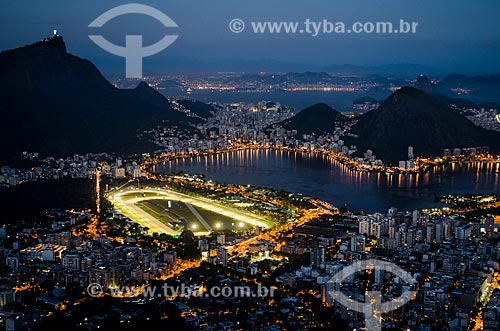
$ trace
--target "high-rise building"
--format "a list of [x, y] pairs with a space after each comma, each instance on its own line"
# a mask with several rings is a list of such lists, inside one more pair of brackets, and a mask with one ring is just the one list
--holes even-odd
[[389, 230], [389, 223], [388, 219], [383, 219], [379, 217], [371, 218], [360, 219], [358, 225], [358, 233], [362, 234], [371, 235], [379, 238], [383, 235], [387, 234]]
[[63, 266], [77, 271], [80, 270], [81, 266], [81, 259], [79, 255], [75, 254], [67, 254], [62, 257], [62, 264]]
[[370, 233], [370, 221], [367, 219], [362, 219], [364, 220], [360, 220], [358, 226], [358, 232], [361, 234], [365, 234], [369, 235]]
[[8, 304], [11, 303], [15, 302], [15, 294], [13, 290], [11, 289], [1, 289], [0, 292], [0, 307], [3, 307]]
[[432, 243], [435, 239], [435, 224], [431, 223], [428, 223], [426, 227], [426, 242], [428, 243]]
[[408, 160], [412, 160], [414, 159], [414, 155], [413, 146], [409, 146], [408, 149]]
[[115, 168], [113, 174], [113, 178], [125, 178], [126, 175], [125, 168]]
[[175, 268], [177, 260], [177, 252], [175, 251], [167, 251], [169, 252], [165, 252], [164, 257], [165, 262], [171, 266], [173, 268]]
[[324, 266], [325, 262], [325, 248], [320, 246], [321, 247], [314, 247], [311, 253], [311, 255], [310, 259], [311, 265], [318, 267], [320, 266]]
[[71, 242], [71, 232], [67, 231], [63, 231], [65, 232], [56, 233], [55, 238], [55, 244], [60, 246], [64, 246], [68, 248], [70, 248]]
[[221, 235], [217, 235], [217, 243], [220, 245], [225, 245], [226, 241], [225, 239], [225, 235], [223, 234], [219, 234]]
[[419, 224], [418, 223], [420, 217], [420, 213], [419, 210], [414, 210], [412, 213], [412, 226], [416, 226], [415, 227]]
[[225, 267], [227, 266], [227, 265], [228, 254], [226, 248], [222, 247], [219, 247], [217, 250], [217, 261]]
[[351, 239], [351, 250], [357, 252], [364, 252], [365, 250], [365, 236], [361, 235], [354, 235]]
[[437, 243], [441, 243], [443, 242], [444, 234], [444, 228], [443, 224], [440, 223], [436, 223], [438, 224], [435, 224], [435, 239]]
[[112, 274], [110, 268], [101, 267], [99, 268], [93, 268], [89, 270], [89, 283], [95, 283], [100, 284], [103, 288], [107, 289], [112, 283]]

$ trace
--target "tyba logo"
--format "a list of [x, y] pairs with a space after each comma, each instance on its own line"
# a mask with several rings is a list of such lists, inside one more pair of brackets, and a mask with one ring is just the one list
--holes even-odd
[[[142, 35], [126, 35], [125, 46], [119, 46], [110, 42], [101, 35], [89, 35], [89, 38], [100, 47], [110, 53], [119, 56], [124, 57], [126, 62], [126, 78], [142, 78], [142, 64], [143, 58], [156, 54], [160, 52], [172, 44], [178, 37], [178, 35], [166, 35], [159, 41], [149, 46], [143, 47], [142, 42]], [[174, 27], [178, 27], [176, 23], [169, 17], [157, 9], [146, 5], [132, 3], [115, 7], [107, 11], [102, 14], [89, 24], [89, 27], [101, 27], [113, 18], [127, 14], [143, 14], [154, 18], [168, 28]]]

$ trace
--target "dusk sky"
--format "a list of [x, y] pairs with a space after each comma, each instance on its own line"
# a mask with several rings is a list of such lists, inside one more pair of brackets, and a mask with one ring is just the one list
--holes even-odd
[[[165, 13], [178, 24], [179, 28], [166, 28], [153, 18], [138, 14], [125, 15], [111, 20], [102, 28], [89, 28], [88, 24], [108, 9], [130, 2], [89, 0], [81, 1], [53, 0], [3, 1], [0, 15], [1, 35], [0, 48], [4, 50], [24, 45], [51, 35], [54, 28], [64, 37], [69, 51], [92, 61], [105, 73], [123, 70], [123, 60], [102, 50], [88, 38], [88, 34], [101, 34], [114, 44], [123, 45], [126, 34], [143, 34], [145, 46], [154, 43], [167, 34], [176, 34], [180, 36], [169, 48], [144, 60], [145, 71], [167, 72], [173, 68], [185, 68], [194, 67], [209, 70], [216, 64], [218, 69], [222, 63], [267, 59], [287, 63], [298, 64], [297, 69], [307, 68], [318, 69], [332, 65], [350, 64], [361, 65], [380, 65], [398, 63], [415, 63], [435, 68], [444, 72], [483, 73], [500, 72], [500, 30], [498, 26], [498, 16], [500, 4], [497, 0], [423, 0], [415, 1], [375, 0], [318, 0], [314, 1], [282, 0], [231, 1], [227, 0], [201, 1], [188, 0], [166, 1], [139, 1]], [[397, 23], [401, 19], [420, 23], [416, 34], [342, 34], [321, 34], [315, 37], [307, 34], [256, 34], [251, 31], [250, 21], [291, 21], [304, 22], [307, 18], [318, 21], [325, 19], [334, 22], [340, 21], [350, 24], [359, 21], [389, 21]], [[229, 30], [228, 25], [233, 18], [239, 18], [246, 22], [246, 30], [237, 35]]]

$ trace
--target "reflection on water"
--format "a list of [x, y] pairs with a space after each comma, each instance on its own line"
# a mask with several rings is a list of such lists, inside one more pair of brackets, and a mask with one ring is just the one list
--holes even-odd
[[411, 175], [361, 172], [355, 172], [324, 154], [320, 156], [311, 153], [276, 150], [241, 150], [214, 155], [202, 156], [185, 159], [180, 159], [158, 164], [155, 171], [169, 173], [182, 171], [190, 173], [204, 173], [207, 178], [227, 183], [246, 184], [281, 189], [319, 198], [338, 206], [346, 205], [354, 210], [375, 211], [383, 211], [392, 206], [405, 210], [437, 206], [433, 201], [435, 196], [456, 193], [477, 192], [488, 193], [495, 192], [500, 193], [499, 182], [500, 171], [499, 164], [478, 162], [437, 167], [427, 174], [409, 174]]

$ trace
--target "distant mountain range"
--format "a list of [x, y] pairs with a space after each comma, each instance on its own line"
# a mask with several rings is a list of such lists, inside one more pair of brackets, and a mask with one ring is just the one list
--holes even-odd
[[[206, 61], [190, 57], [170, 55], [167, 54], [159, 60], [152, 59], [148, 60], [148, 68], [155, 68], [154, 71], [146, 72], [146, 74], [154, 74], [163, 69], [162, 73], [194, 73], [198, 74], [201, 72], [209, 73], [220, 72], [251, 72], [256, 73], [260, 72], [277, 73], [314, 71], [317, 72], [327, 72], [333, 74], [363, 76], [375, 74], [403, 78], [410, 78], [422, 73], [437, 75], [443, 75], [443, 71], [433, 67], [412, 63], [397, 63], [377, 66], [344, 64], [334, 65], [321, 65], [308, 63], [290, 62], [267, 58], [243, 59], [224, 59], [216, 61]], [[118, 66], [111, 68], [116, 71], [120, 71], [124, 69]]]
[[324, 103], [319, 103], [302, 110], [292, 117], [280, 123], [282, 127], [288, 130], [296, 130], [300, 135], [305, 134], [315, 134], [330, 133], [334, 131], [336, 124], [341, 124], [347, 122], [348, 118], [339, 112]]
[[427, 76], [423, 75], [419, 75], [415, 83], [414, 82], [414, 87], [428, 94], [432, 94], [433, 92], [433, 87], [434, 87], [432, 82]]
[[450, 74], [436, 84], [433, 90], [436, 92], [449, 96], [454, 96], [461, 95], [465, 96], [469, 95], [486, 98], [496, 98], [496, 100], [500, 99], [500, 74], [471, 76], [473, 77], [457, 74]]
[[460, 98], [452, 98], [438, 93], [434, 93], [430, 95], [436, 99], [458, 110], [463, 111], [469, 109], [495, 109], [500, 110], [500, 103], [494, 102], [476, 103], [466, 99]]
[[336, 65], [327, 67], [322, 69], [333, 74], [341, 74], [365, 76], [374, 75], [389, 76], [401, 78], [403, 77], [407, 78], [416, 76], [423, 73], [430, 73], [437, 74], [440, 72], [436, 69], [431, 67], [413, 63], [395, 63], [397, 64], [392, 64], [377, 66], [363, 66], [344, 64], [346, 65]]
[[[368, 81], [372, 86], [364, 93], [370, 93], [387, 91], [388, 92], [390, 88], [409, 85], [410, 79], [386, 73], [375, 73], [378, 71], [363, 71], [366, 67], [360, 67], [358, 74], [349, 75], [348, 73], [341, 70], [333, 71], [329, 70], [318, 72], [309, 71], [301, 72], [289, 72], [285, 74], [262, 73], [260, 74], [243, 74], [239, 76], [228, 78], [229, 82], [236, 84], [247, 82], [259, 85], [280, 86], [283, 88], [299, 85], [346, 85], [355, 84], [366, 85]], [[426, 75], [420, 74], [424, 72], [424, 67], [414, 66], [415, 72], [419, 67], [422, 71], [418, 73], [414, 86], [428, 94], [437, 93], [450, 97], [462, 97], [496, 101], [500, 100], [500, 74], [474, 76], [470, 77], [458, 74], [450, 74], [441, 79], [431, 81]], [[404, 67], [406, 66], [390, 66], [393, 68]]]
[[457, 111], [450, 108], [446, 103], [431, 96], [418, 89], [411, 87], [404, 87], [387, 98], [378, 109], [372, 110], [361, 116], [351, 132], [360, 137], [347, 139], [347, 143], [356, 145], [360, 153], [364, 153], [368, 149], [372, 149], [377, 156], [382, 158], [384, 162], [394, 164], [399, 160], [405, 160], [407, 156], [407, 149], [410, 145], [414, 147], [415, 155], [424, 156], [431, 156], [442, 155], [443, 149], [484, 146], [489, 146], [495, 151], [500, 150], [500, 133], [486, 130], [475, 125]]
[[189, 118], [181, 112], [174, 111], [167, 100], [159, 93], [143, 81], [135, 89], [127, 90], [117, 89], [106, 80], [91, 62], [68, 53], [62, 37], [55, 36], [33, 44], [0, 53], [0, 104], [3, 127], [0, 133], [0, 160], [17, 155], [24, 150], [40, 152], [44, 155], [62, 156], [74, 153], [99, 152], [135, 153], [151, 150], [156, 146], [139, 139], [137, 135], [143, 130], [151, 128], [164, 122], [182, 128], [189, 128]]
[[243, 81], [256, 82], [263, 85], [277, 85], [282, 84], [285, 86], [289, 84], [347, 84], [351, 79], [347, 77], [333, 76], [324, 72], [313, 72], [308, 71], [304, 72], [289, 72], [285, 74], [244, 74], [235, 78], [236, 81], [241, 82]]
[[[451, 90], [447, 90], [442, 87], [445, 85], [450, 84], [453, 86], [461, 86], [463, 87], [471, 83], [467, 83], [470, 79], [469, 77], [453, 74], [448, 76], [443, 80], [438, 83], [433, 83], [426, 75], [419, 75], [414, 84], [414, 87], [424, 92], [454, 108], [461, 110], [465, 108], [483, 108], [487, 109], [492, 108], [500, 109], [499, 103], [491, 102], [476, 103], [466, 99], [456, 97], [457, 93]], [[476, 92], [488, 94], [484, 89], [485, 88], [489, 89], [491, 85], [487, 84], [481, 87], [480, 84], [475, 84], [476, 88]], [[484, 79], [486, 79], [492, 84], [494, 80], [494, 75]]]

